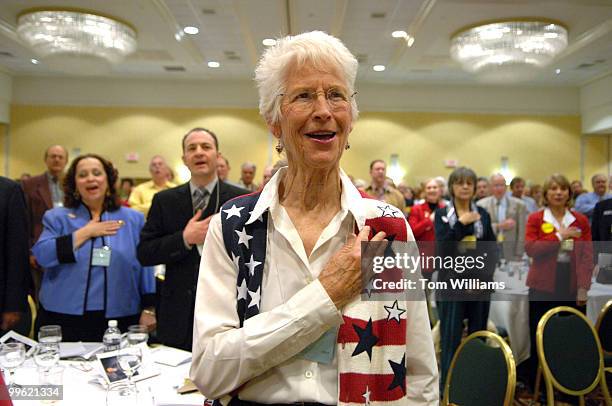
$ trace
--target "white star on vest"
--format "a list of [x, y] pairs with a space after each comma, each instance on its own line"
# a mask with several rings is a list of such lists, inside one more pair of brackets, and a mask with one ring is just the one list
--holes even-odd
[[382, 213], [381, 213], [380, 217], [391, 217], [395, 218], [398, 213], [399, 215], [399, 211], [397, 210], [392, 206], [388, 204], [384, 206], [377, 206], [379, 210], [380, 209]]
[[231, 251], [232, 261], [237, 269], [239, 269], [239, 261], [240, 257], [236, 255], [232, 252]]
[[254, 306], [259, 307], [260, 297], [260, 293], [261, 287], [258, 287], [257, 291], [253, 292], [249, 290], [248, 293], [251, 297], [251, 300], [248, 307], [250, 307], [249, 308]]
[[261, 262], [255, 261], [253, 255], [251, 255], [250, 261], [244, 264], [249, 268], [249, 271], [250, 275], [254, 275], [255, 269], [257, 266], [261, 264]]
[[388, 322], [391, 319], [393, 319], [400, 323], [400, 316], [407, 311], [404, 309], [399, 308], [398, 302], [396, 299], [392, 306], [387, 306], [385, 305], [384, 307], [388, 314], [387, 319]]
[[243, 227], [242, 231], [235, 230], [239, 237], [238, 245], [243, 244], [245, 245], [248, 250], [249, 247], [249, 240], [254, 238], [246, 233], [246, 229]]
[[241, 217], [241, 215], [240, 211], [245, 208], [243, 207], [239, 207], [239, 208], [235, 205], [231, 205], [233, 206], [229, 209], [226, 209], [222, 211], [227, 214], [227, 215], [226, 219], [228, 219], [232, 217], [232, 216]]
[[247, 300], [247, 293], [248, 289], [246, 284], [246, 280], [244, 278], [239, 286], [237, 286], [237, 294], [238, 292], [237, 301], [238, 301], [242, 299]]
[[366, 392], [362, 394], [362, 396], [365, 400], [365, 404], [366, 406], [370, 404], [370, 399], [371, 391], [369, 391], [369, 386], [366, 386]]

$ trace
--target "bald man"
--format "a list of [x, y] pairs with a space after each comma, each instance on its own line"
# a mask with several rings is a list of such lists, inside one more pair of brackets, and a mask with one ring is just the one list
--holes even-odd
[[607, 176], [602, 174], [595, 174], [591, 179], [591, 183], [593, 188], [593, 192], [581, 194], [575, 201], [575, 209], [588, 217], [591, 222], [594, 208], [598, 202], [612, 198], [612, 194], [606, 193], [608, 184]]
[[131, 208], [141, 212], [147, 217], [154, 195], [159, 192], [177, 186], [169, 180], [170, 169], [166, 163], [165, 159], [161, 155], [156, 155], [151, 158], [149, 166], [149, 171], [151, 175], [151, 180], [140, 184], [133, 189], [130, 195], [128, 202]]

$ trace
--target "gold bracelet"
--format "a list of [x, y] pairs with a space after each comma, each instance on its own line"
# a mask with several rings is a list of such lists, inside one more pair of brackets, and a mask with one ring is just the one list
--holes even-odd
[[156, 312], [153, 310], [145, 309], [144, 308], [143, 313], [146, 314], [154, 316], [156, 315]]

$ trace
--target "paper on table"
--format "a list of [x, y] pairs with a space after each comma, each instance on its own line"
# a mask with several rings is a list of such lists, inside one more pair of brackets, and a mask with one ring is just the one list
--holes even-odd
[[81, 357], [87, 360], [93, 357], [96, 353], [100, 351], [105, 347], [100, 343], [94, 343], [72, 342], [60, 342], [60, 358], [64, 358]]
[[170, 366], [175, 367], [184, 363], [191, 361], [192, 355], [191, 353], [186, 351], [170, 347], [161, 346], [151, 351], [152, 359], [157, 363]]

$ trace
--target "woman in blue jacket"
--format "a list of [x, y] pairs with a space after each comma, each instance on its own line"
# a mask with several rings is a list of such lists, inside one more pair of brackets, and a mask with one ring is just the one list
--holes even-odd
[[62, 326], [63, 341], [101, 341], [108, 319], [117, 319], [121, 330], [125, 331], [128, 325], [141, 323], [153, 327], [155, 323], [154, 308], [155, 283], [153, 269], [141, 266], [136, 257], [140, 231], [144, 224], [144, 215], [134, 210], [120, 206], [116, 190], [117, 171], [110, 162], [95, 154], [87, 154], [78, 157], [73, 161], [64, 180], [65, 205], [46, 212], [43, 219], [44, 230], [32, 250], [39, 264], [45, 269], [40, 292], [40, 307], [36, 323], [36, 329], [43, 325], [58, 324]]

